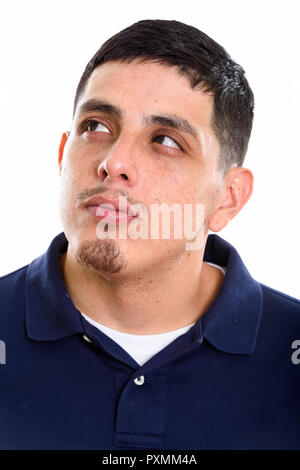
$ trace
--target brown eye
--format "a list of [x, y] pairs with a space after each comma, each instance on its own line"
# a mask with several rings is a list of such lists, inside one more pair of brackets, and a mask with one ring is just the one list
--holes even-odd
[[89, 120], [91, 121], [87, 121], [84, 126], [84, 130], [90, 132], [101, 132], [110, 133], [110, 131], [105, 125], [100, 122], [93, 120]]
[[182, 149], [178, 143], [175, 140], [168, 136], [162, 134], [155, 137], [154, 137], [152, 141], [158, 141], [159, 144], [164, 145], [171, 148], [176, 148], [180, 150], [182, 150]]

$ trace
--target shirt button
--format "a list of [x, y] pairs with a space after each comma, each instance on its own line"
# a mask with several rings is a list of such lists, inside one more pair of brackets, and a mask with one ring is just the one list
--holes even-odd
[[145, 383], [144, 382], [145, 379], [143, 375], [139, 377], [134, 379], [134, 383], [137, 385], [141, 385]]
[[85, 335], [83, 335], [83, 339], [88, 342], [92, 343], [92, 340]]

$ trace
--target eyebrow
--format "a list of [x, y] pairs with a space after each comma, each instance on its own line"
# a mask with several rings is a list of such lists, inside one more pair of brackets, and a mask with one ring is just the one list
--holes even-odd
[[[173, 114], [167, 113], [159, 114], [143, 115], [143, 124], [146, 125], [158, 124], [170, 127], [178, 130], [193, 137], [200, 145], [200, 140], [199, 135], [196, 128], [186, 119]], [[103, 112], [122, 120], [123, 114], [120, 108], [116, 106], [111, 104], [104, 100], [99, 100], [91, 99], [83, 103], [79, 108], [79, 117], [85, 113], [90, 112]]]
[[107, 102], [103, 100], [96, 100], [92, 99], [83, 103], [79, 108], [79, 116], [81, 116], [86, 113], [89, 112], [104, 112], [120, 119], [122, 118], [122, 113], [120, 109], [120, 108], [110, 104]]

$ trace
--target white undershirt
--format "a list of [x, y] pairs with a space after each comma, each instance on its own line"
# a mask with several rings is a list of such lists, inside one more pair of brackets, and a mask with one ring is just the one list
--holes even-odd
[[[116, 342], [141, 366], [161, 350], [163, 349], [177, 338], [187, 332], [195, 323], [193, 323], [182, 328], [159, 334], [143, 335], [130, 334], [118, 331], [103, 325], [90, 318], [81, 312], [84, 318], [90, 323], [96, 327]], [[226, 269], [212, 263], [206, 263], [219, 268], [225, 275]]]

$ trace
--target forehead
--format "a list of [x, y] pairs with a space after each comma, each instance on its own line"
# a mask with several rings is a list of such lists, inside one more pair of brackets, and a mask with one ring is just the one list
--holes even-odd
[[142, 63], [138, 59], [128, 64], [117, 61], [108, 62], [96, 68], [91, 75], [86, 85], [84, 92], [79, 101], [77, 108], [84, 102], [91, 99], [103, 99], [110, 100], [112, 104], [121, 108], [124, 115], [137, 117], [145, 113], [156, 112], [175, 114], [190, 120], [197, 126], [210, 128], [210, 123], [213, 107], [213, 96], [198, 89], [192, 89], [186, 76], [179, 74], [177, 67], [153, 62]]

